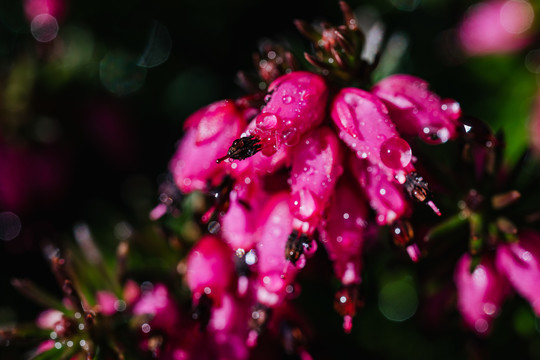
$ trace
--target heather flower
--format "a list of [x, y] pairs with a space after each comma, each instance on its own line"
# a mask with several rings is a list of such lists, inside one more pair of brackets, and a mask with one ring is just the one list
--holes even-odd
[[184, 124], [185, 135], [178, 146], [177, 150], [170, 163], [169, 168], [179, 189], [184, 192], [207, 189], [208, 182], [215, 186], [220, 180], [220, 176], [224, 174], [227, 167], [223, 164], [217, 164], [216, 159], [227, 149], [230, 144], [241, 132], [246, 125], [243, 111], [233, 101], [223, 100], [212, 104], [199, 110], [190, 116]]
[[404, 191], [402, 186], [398, 184], [385, 174], [379, 165], [370, 163], [366, 160], [353, 156], [349, 156], [349, 166], [354, 176], [364, 193], [371, 207], [376, 213], [376, 220], [379, 225], [390, 225], [408, 213], [410, 209], [410, 205]]
[[167, 288], [164, 284], [155, 284], [151, 290], [142, 293], [140, 299], [133, 305], [133, 309], [132, 311], [134, 315], [146, 315], [151, 317], [150, 326], [153, 328], [161, 329], [167, 333], [173, 333], [178, 325], [179, 313], [175, 303]]
[[530, 303], [535, 313], [540, 317], [540, 264], [539, 260], [540, 254], [540, 233], [529, 229], [520, 231], [518, 241], [509, 243], [502, 243], [497, 246], [495, 264], [499, 272], [506, 277], [514, 289]]
[[458, 27], [458, 41], [465, 52], [470, 55], [477, 55], [507, 53], [518, 51], [532, 42], [532, 37], [529, 32], [534, 20], [534, 13], [532, 5], [527, 0], [488, 0], [472, 6], [465, 15]]
[[396, 74], [387, 77], [377, 83], [372, 89], [372, 93], [381, 99], [387, 107], [393, 122], [401, 135], [409, 137], [418, 137], [427, 142], [435, 144], [442, 143], [456, 138], [459, 124], [457, 120], [461, 114], [460, 104], [450, 99], [442, 99], [428, 89], [429, 85], [426, 81], [410, 75]]
[[256, 118], [256, 127], [244, 136], [232, 143], [226, 155], [218, 160], [218, 163], [226, 159], [244, 159], [254, 155], [260, 151], [267, 156], [273, 155], [283, 146], [293, 146], [297, 144], [301, 136], [310, 129], [320, 124], [324, 118], [327, 95], [327, 89], [324, 79], [319, 75], [304, 71], [297, 71], [282, 76], [273, 81], [268, 88], [268, 94], [266, 98], [266, 104]]
[[510, 287], [508, 282], [505, 277], [497, 271], [493, 257], [488, 255], [483, 256], [477, 266], [472, 266], [470, 255], [466, 254], [461, 257], [456, 266], [454, 278], [457, 289], [457, 303], [458, 309], [461, 313], [466, 324], [479, 335], [487, 335], [491, 330], [493, 320], [498, 314], [504, 300], [509, 293]]
[[337, 310], [344, 318], [344, 328], [346, 332], [350, 332], [352, 327], [352, 318], [356, 312], [357, 286], [361, 283], [362, 259], [364, 243], [364, 230], [367, 225], [368, 213], [367, 202], [355, 183], [349, 176], [343, 175], [336, 185], [336, 189], [328, 207], [326, 220], [321, 225], [321, 239], [332, 262], [335, 276], [339, 279], [343, 287], [336, 295], [335, 306]]
[[225, 293], [232, 285], [235, 274], [231, 250], [227, 244], [220, 239], [211, 235], [205, 235], [191, 250], [187, 260], [187, 267], [186, 280], [193, 295], [194, 304], [198, 305], [202, 298], [203, 307], [205, 299], [209, 299], [219, 306], [222, 298]]

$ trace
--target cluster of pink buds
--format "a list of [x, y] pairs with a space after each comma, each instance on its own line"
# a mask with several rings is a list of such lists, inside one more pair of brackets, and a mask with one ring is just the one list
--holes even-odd
[[[334, 28], [327, 24], [318, 38], [326, 44], [320, 48], [319, 59], [306, 55], [314, 63], [327, 62], [323, 70], [318, 72], [278, 67], [264, 68], [261, 79], [268, 82], [267, 91], [253, 93], [241, 98], [218, 101], [197, 111], [187, 119], [184, 125], [185, 133], [168, 167], [179, 190], [185, 194], [198, 190], [206, 193], [215, 200], [201, 220], [219, 222], [219, 233], [202, 237], [187, 261], [187, 278], [196, 308], [208, 304], [218, 308], [234, 287], [238, 297], [254, 296], [253, 318], [257, 324], [251, 328], [248, 343], [252, 342], [271, 312], [295, 291], [295, 276], [317, 249], [317, 243], [323, 243], [334, 265], [335, 273], [343, 285], [336, 296], [336, 308], [344, 318], [344, 329], [349, 333], [358, 302], [358, 288], [361, 283], [363, 245], [367, 226], [391, 226], [398, 244], [417, 262], [421, 256], [421, 250], [412, 235], [408, 223], [415, 203], [425, 203], [437, 215], [441, 215], [423, 174], [414, 167], [417, 159], [409, 144], [418, 138], [431, 145], [444, 143], [457, 137], [461, 128], [459, 103], [450, 99], [443, 99], [430, 90], [425, 80], [409, 75], [390, 75], [371, 87], [335, 86], [330, 75], [340, 74], [340, 66], [354, 67], [353, 58], [365, 44], [349, 8], [342, 2], [347, 26]], [[304, 23], [298, 22], [302, 30], [317, 40], [317, 34]], [[357, 66], [364, 69], [372, 65], [363, 60]], [[162, 202], [155, 211], [162, 213], [166, 208]], [[233, 257], [238, 265], [234, 274]], [[275, 53], [264, 58], [276, 58]], [[332, 64], [339, 67], [333, 73]]]

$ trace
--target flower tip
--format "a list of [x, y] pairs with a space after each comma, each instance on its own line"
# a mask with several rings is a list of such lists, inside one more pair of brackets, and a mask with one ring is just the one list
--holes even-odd
[[441, 216], [442, 215], [439, 209], [432, 200], [429, 200], [427, 203], [427, 204], [434, 212], [436, 214], [439, 216]]
[[250, 331], [246, 340], [246, 346], [250, 348], [252, 348], [256, 346], [258, 338], [258, 332], [255, 330], [250, 330]]
[[350, 334], [352, 330], [352, 316], [350, 315], [345, 315], [343, 319], [343, 328], [346, 334]]
[[416, 263], [419, 261], [420, 257], [420, 250], [417, 244], [414, 244], [407, 246], [406, 249], [407, 252], [412, 261]]

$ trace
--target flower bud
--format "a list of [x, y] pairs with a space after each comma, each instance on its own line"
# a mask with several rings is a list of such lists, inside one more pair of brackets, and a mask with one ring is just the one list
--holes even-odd
[[402, 187], [396, 183], [384, 173], [378, 165], [369, 163], [368, 161], [360, 159], [354, 156], [350, 156], [349, 161], [350, 167], [354, 176], [357, 180], [364, 192], [372, 209], [376, 211], [376, 220], [379, 225], [389, 225], [406, 214], [410, 207]]
[[389, 110], [391, 119], [395, 123], [400, 134], [410, 137], [417, 136], [429, 143], [434, 144], [443, 143], [457, 136], [458, 119], [462, 113], [458, 103], [449, 99], [442, 100], [439, 96], [428, 90], [428, 83], [421, 79], [410, 75], [397, 74], [387, 77], [376, 84], [371, 91], [383, 101]]
[[468, 253], [461, 257], [456, 266], [454, 275], [454, 279], [457, 289], [457, 303], [458, 309], [462, 315], [465, 323], [479, 335], [486, 335], [490, 332], [493, 319], [497, 316], [501, 306], [510, 289], [508, 281], [496, 270], [494, 261], [492, 257], [486, 255], [481, 259], [479, 264], [472, 271], [471, 266], [471, 257]]
[[259, 285], [257, 293], [257, 298], [260, 303], [266, 306], [273, 307], [279, 305], [286, 298], [287, 286], [292, 283], [297, 272], [297, 267], [292, 267], [288, 268], [289, 263], [284, 256], [287, 239], [293, 228], [293, 217], [290, 211], [289, 204], [289, 194], [285, 192], [281, 192], [272, 196], [265, 206], [261, 214], [262, 221], [259, 226], [260, 231], [259, 236], [259, 241], [256, 248], [258, 255], [258, 273]]
[[532, 230], [523, 230], [519, 235], [519, 241], [512, 243], [502, 243], [497, 246], [496, 257], [496, 262], [497, 268], [510, 282], [515, 290], [530, 303], [537, 316], [540, 316], [540, 234]]
[[342, 156], [339, 140], [329, 127], [319, 127], [304, 136], [294, 151], [290, 178], [291, 192], [290, 205], [292, 213], [299, 223], [306, 224], [305, 228], [295, 228], [308, 235], [312, 234], [319, 222], [323, 212], [334, 189], [337, 180], [343, 171], [341, 164]]
[[187, 258], [187, 267], [186, 280], [189, 287], [193, 294], [195, 302], [204, 294], [205, 295], [219, 305], [222, 296], [231, 285], [234, 278], [234, 265], [232, 255], [232, 251], [227, 244], [217, 237], [210, 235], [204, 235], [191, 250]]
[[532, 26], [534, 18], [534, 12], [533, 8], [529, 2], [524, 0], [490, 0], [479, 3], [473, 6], [469, 9], [458, 27], [458, 40], [463, 50], [470, 55], [498, 54], [515, 52], [525, 47], [533, 40], [531, 35], [528, 31]]
[[230, 100], [222, 100], [214, 103], [197, 111], [188, 118], [184, 125], [185, 134], [179, 144], [176, 152], [168, 166], [179, 189], [186, 193], [195, 190], [204, 190], [207, 185], [207, 180], [211, 180], [215, 183], [219, 182], [226, 168], [225, 164], [217, 164], [216, 160], [222, 153], [226, 152], [232, 141], [237, 138], [246, 125], [242, 110]]

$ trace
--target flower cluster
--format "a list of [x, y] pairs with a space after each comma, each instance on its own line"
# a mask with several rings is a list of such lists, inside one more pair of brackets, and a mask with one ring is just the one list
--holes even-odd
[[[411, 216], [416, 202], [425, 203], [439, 216], [440, 212], [433, 200], [425, 176], [416, 169], [417, 158], [408, 141], [418, 138], [431, 145], [445, 143], [457, 137], [463, 130], [460, 106], [455, 100], [442, 98], [430, 90], [427, 82], [414, 76], [398, 74], [386, 77], [368, 89], [351, 86], [336, 86], [334, 79], [347, 67], [354, 67], [355, 54], [362, 53], [363, 35], [346, 5], [342, 4], [348, 26], [334, 28], [326, 24], [318, 37], [311, 31], [320, 49], [319, 60], [315, 62], [312, 55], [305, 56], [312, 62], [326, 64], [319, 72], [285, 68], [284, 73], [265, 71], [261, 79], [269, 81], [266, 91], [250, 94], [241, 98], [218, 101], [195, 112], [184, 123], [185, 133], [169, 166], [176, 186], [183, 194], [201, 190], [212, 195], [217, 201], [203, 217], [203, 221], [218, 221], [221, 233], [202, 238], [188, 259], [187, 279], [197, 305], [205, 296], [218, 309], [227, 290], [232, 288], [241, 296], [253, 296], [253, 315], [258, 318], [250, 336], [259, 332], [270, 314], [258, 315], [261, 308], [266, 312], [279, 308], [294, 288], [295, 276], [317, 249], [317, 243], [324, 245], [342, 287], [336, 295], [336, 309], [344, 318], [344, 330], [350, 332], [362, 276], [362, 256], [369, 226], [392, 226], [398, 244], [417, 262], [421, 256], [420, 248], [409, 232], [407, 219]], [[238, 266], [249, 270], [234, 283], [235, 273], [231, 258], [234, 253]], [[271, 48], [265, 57], [276, 60], [278, 53]], [[373, 64], [363, 60], [356, 65], [362, 68]], [[307, 25], [299, 23], [306, 33]], [[278, 74], [273, 79], [268, 73]]]

